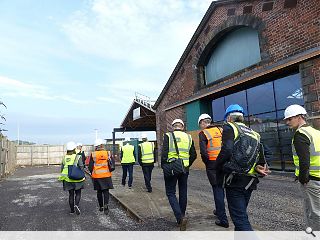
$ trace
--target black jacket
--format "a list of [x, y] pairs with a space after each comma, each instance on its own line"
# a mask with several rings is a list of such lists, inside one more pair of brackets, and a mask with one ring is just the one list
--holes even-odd
[[[216, 165], [217, 171], [217, 179], [219, 186], [220, 184], [222, 185], [225, 174], [223, 171], [223, 165], [227, 162], [231, 160], [232, 152], [234, 144], [234, 133], [233, 129], [229, 124], [225, 124], [223, 128], [222, 141], [222, 145], [221, 150], [217, 158], [216, 162], [217, 166]], [[225, 185], [225, 187], [233, 187], [242, 188], [246, 187], [249, 182], [251, 181], [252, 177], [246, 176], [235, 175], [229, 186]], [[261, 156], [256, 164], [258, 165], [265, 166], [263, 165], [267, 163], [266, 162], [264, 158], [262, 158], [262, 154], [259, 155]], [[258, 182], [260, 181], [256, 178], [253, 183], [250, 187], [250, 189], [256, 189]], [[266, 155], [266, 151], [264, 154]]]
[[[167, 162], [169, 150], [169, 138], [166, 133], [164, 136], [163, 143], [162, 151], [161, 156], [161, 165], [164, 164], [168, 163]], [[191, 166], [197, 157], [197, 154], [195, 149], [193, 139], [192, 142], [191, 146], [189, 150], [189, 167]], [[179, 130], [174, 130], [177, 131], [181, 131]]]

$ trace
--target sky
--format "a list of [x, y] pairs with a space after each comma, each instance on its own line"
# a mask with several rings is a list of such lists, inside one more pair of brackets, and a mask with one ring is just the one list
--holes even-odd
[[[112, 128], [120, 126], [137, 92], [156, 100], [169, 78], [182, 54], [210, 4], [212, 0], [65, 0], [0, 0], [0, 101], [8, 107], [0, 106], [0, 112], [6, 119], [0, 127], [7, 130], [4, 134], [11, 140], [19, 139], [40, 144], [63, 144], [69, 141], [81, 142], [85, 144], [93, 144], [97, 133], [98, 138], [112, 138]], [[116, 137], [139, 137], [141, 133], [117, 133]]]

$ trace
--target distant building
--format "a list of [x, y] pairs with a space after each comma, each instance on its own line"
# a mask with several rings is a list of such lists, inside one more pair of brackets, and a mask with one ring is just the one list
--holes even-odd
[[[320, 82], [320, 38], [319, 17], [320, 7], [319, 0], [224, 0], [212, 2], [157, 100], [154, 106], [156, 110], [157, 138], [160, 148], [162, 139], [165, 132], [171, 129], [171, 123], [174, 118], [182, 118], [186, 123], [186, 129], [192, 135], [198, 150], [198, 129], [197, 120], [199, 115], [205, 112], [211, 114], [215, 122], [223, 122], [225, 109], [231, 104], [237, 103], [245, 108], [247, 123], [261, 134], [262, 139], [274, 152], [272, 167], [281, 170], [293, 170], [291, 146], [292, 131], [282, 122], [284, 109], [291, 104], [299, 104], [304, 106], [312, 118], [312, 122], [315, 127], [320, 128], [320, 120], [319, 116], [320, 106], [319, 86]], [[203, 167], [198, 159], [194, 167]]]

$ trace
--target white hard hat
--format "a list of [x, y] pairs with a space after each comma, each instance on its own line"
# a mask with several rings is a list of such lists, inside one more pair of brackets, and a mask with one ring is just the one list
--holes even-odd
[[211, 116], [205, 113], [203, 114], [201, 114], [198, 119], [198, 125], [200, 125], [200, 121], [205, 119], [209, 119], [212, 120]]
[[131, 140], [130, 137], [125, 137], [125, 141], [130, 141]]
[[104, 144], [105, 142], [101, 139], [96, 139], [94, 145], [94, 146], [98, 146]]
[[143, 139], [147, 139], [147, 134], [143, 133], [142, 135], [141, 133], [141, 138]]
[[293, 105], [291, 105], [286, 108], [284, 114], [284, 120], [289, 118], [292, 117], [299, 115], [305, 115], [307, 114], [306, 110], [302, 106], [295, 104]]
[[66, 146], [67, 150], [67, 151], [71, 151], [75, 149], [77, 147], [75, 143], [76, 142], [71, 141], [69, 142], [68, 142]]
[[177, 123], [179, 123], [183, 125], [184, 127], [184, 122], [180, 119], [175, 119], [174, 121], [173, 119], [172, 126]]
[[78, 146], [83, 146], [82, 143], [78, 142], [80, 143], [75, 144]]

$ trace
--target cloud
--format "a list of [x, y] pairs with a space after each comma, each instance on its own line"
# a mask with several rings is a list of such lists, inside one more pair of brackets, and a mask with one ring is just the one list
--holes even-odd
[[73, 13], [68, 22], [63, 25], [63, 30], [75, 46], [83, 52], [101, 57], [118, 61], [126, 61], [137, 67], [157, 66], [174, 67], [179, 58], [195, 30], [211, 1], [159, 0], [92, 0], [87, 9], [79, 11]]
[[71, 97], [68, 95], [60, 94], [62, 95], [57, 95], [53, 94], [51, 90], [48, 87], [40, 85], [28, 83], [17, 80], [3, 76], [0, 76], [0, 80], [1, 90], [0, 92], [2, 96], [13, 97], [25, 97], [46, 100], [50, 101], [54, 101], [58, 100], [77, 104], [86, 104], [90, 102], [88, 101], [80, 100], [76, 98]]

